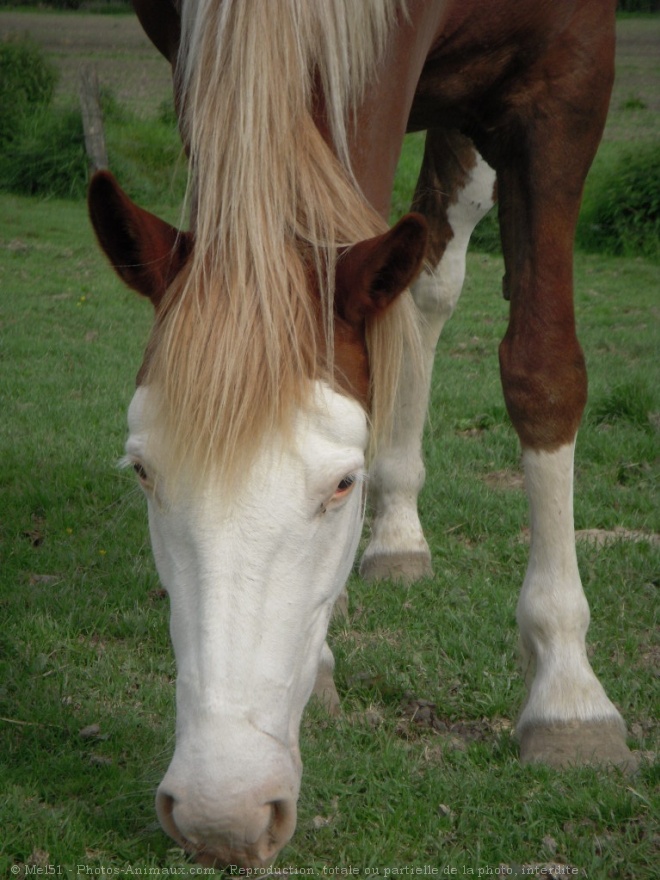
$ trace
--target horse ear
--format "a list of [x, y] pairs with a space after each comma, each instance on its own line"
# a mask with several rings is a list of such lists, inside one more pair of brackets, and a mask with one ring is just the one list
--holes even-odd
[[386, 309], [413, 281], [421, 269], [425, 256], [428, 234], [426, 220], [419, 214], [412, 213], [404, 216], [390, 231], [376, 237], [357, 243], [341, 255], [337, 263], [336, 276], [335, 305], [340, 317], [352, 324], [356, 324]]
[[133, 203], [123, 191], [113, 176], [107, 171], [95, 173], [91, 181], [88, 192], [88, 203], [90, 218], [100, 244], [118, 274], [128, 286], [150, 299], [154, 307], [158, 306], [168, 287], [185, 263], [192, 248], [192, 234], [181, 231]]

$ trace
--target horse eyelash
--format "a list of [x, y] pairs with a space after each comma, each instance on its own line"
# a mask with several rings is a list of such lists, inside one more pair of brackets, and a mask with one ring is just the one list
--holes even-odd
[[126, 455], [118, 459], [116, 463], [116, 468], [123, 471], [132, 467], [134, 463], [133, 459]]
[[141, 478], [146, 479], [146, 470], [142, 464], [139, 461], [132, 457], [127, 455], [120, 458], [117, 464], [117, 469], [122, 470], [133, 469], [141, 477], [138, 468], [145, 472], [145, 476]]

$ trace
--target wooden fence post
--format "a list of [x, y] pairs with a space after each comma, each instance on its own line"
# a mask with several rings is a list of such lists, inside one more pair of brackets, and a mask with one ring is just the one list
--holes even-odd
[[97, 72], [93, 64], [85, 64], [80, 67], [79, 80], [79, 91], [86, 151], [92, 171], [108, 168], [108, 161], [104, 133]]

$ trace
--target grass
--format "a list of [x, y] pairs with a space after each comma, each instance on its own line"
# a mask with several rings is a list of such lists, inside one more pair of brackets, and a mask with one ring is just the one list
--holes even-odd
[[[94, 245], [82, 204], [53, 200], [45, 202], [3, 195], [0, 199], [0, 398], [0, 617], [3, 635], [0, 647], [0, 876], [26, 876], [50, 864], [75, 877], [77, 865], [127, 878], [141, 871], [190, 873], [194, 869], [157, 827], [152, 796], [173, 750], [175, 673], [167, 629], [168, 610], [152, 565], [143, 503], [131, 480], [114, 466], [123, 449], [125, 417], [150, 320], [150, 306], [116, 282]], [[388, 584], [375, 586], [350, 578], [351, 618], [331, 625], [343, 714], [336, 723], [312, 703], [303, 720], [302, 748], [305, 767], [298, 830], [278, 865], [303, 868], [403, 873], [410, 865], [464, 873], [563, 862], [590, 878], [641, 880], [655, 876], [654, 763], [647, 757], [634, 780], [583, 768], [562, 773], [520, 766], [510, 730], [524, 694], [516, 667], [515, 606], [526, 563], [526, 504], [515, 479], [519, 469], [519, 446], [505, 414], [497, 373], [497, 346], [505, 327], [507, 306], [499, 294], [502, 266], [498, 257], [472, 253], [464, 298], [444, 334], [436, 368], [427, 444], [428, 478], [420, 505], [434, 557], [435, 576], [407, 590]], [[591, 372], [591, 399], [577, 445], [576, 527], [660, 533], [657, 497], [657, 433], [660, 398], [657, 359], [657, 266], [647, 261], [581, 255], [576, 264], [578, 324]], [[629, 723], [632, 746], [647, 755], [653, 748], [655, 635], [652, 607], [660, 570], [657, 543], [617, 540], [602, 547], [581, 542], [578, 553], [592, 612], [591, 663]]]
[[[508, 866], [509, 876], [554, 862], [574, 867], [583, 877], [646, 880], [657, 875], [657, 812], [654, 720], [658, 650], [654, 614], [659, 565], [658, 442], [660, 399], [657, 352], [659, 266], [648, 260], [579, 254], [576, 264], [576, 317], [590, 372], [590, 399], [577, 444], [576, 527], [617, 538], [603, 545], [581, 541], [577, 553], [592, 614], [590, 661], [629, 724], [631, 747], [642, 751], [642, 768], [634, 780], [583, 768], [561, 773], [520, 766], [511, 730], [524, 693], [516, 665], [515, 604], [526, 566], [526, 504], [519, 486], [519, 447], [506, 415], [499, 386], [496, 349], [506, 327], [507, 305], [499, 294], [502, 265], [497, 255], [472, 252], [464, 298], [440, 341], [426, 441], [428, 480], [420, 503], [436, 575], [407, 590], [390, 584], [372, 586], [352, 576], [350, 618], [333, 623], [331, 635], [344, 714], [334, 722], [313, 702], [303, 720], [302, 749], [305, 767], [297, 833], [278, 863], [280, 867], [402, 876], [410, 866], [467, 875]], [[168, 609], [153, 568], [143, 502], [131, 479], [116, 469], [125, 434], [125, 414], [151, 319], [149, 305], [119, 285], [98, 253], [81, 203], [0, 196], [0, 791], [0, 876], [30, 876], [52, 864], [71, 877], [85, 871], [128, 877], [140, 872], [190, 874], [194, 869], [157, 826], [152, 796], [173, 752], [175, 670], [167, 631]], [[125, 95], [108, 111], [107, 134], [113, 165], [132, 196], [176, 223], [182, 185], [176, 137], [139, 108], [161, 105], [161, 70], [132, 47], [128, 56], [112, 24], [102, 29], [108, 44], [98, 65], [120, 87], [136, 65], [150, 80], [149, 95], [135, 88], [136, 114], [121, 115]], [[658, 140], [656, 53], [642, 50], [658, 19], [630, 19], [603, 149], [592, 179], [633, 142]], [[405, 211], [423, 141], [415, 135], [407, 140], [395, 200], [395, 212]], [[66, 49], [64, 86], [77, 62]], [[656, 540], [622, 539], [618, 528]], [[143, 174], [145, 148], [154, 172]]]

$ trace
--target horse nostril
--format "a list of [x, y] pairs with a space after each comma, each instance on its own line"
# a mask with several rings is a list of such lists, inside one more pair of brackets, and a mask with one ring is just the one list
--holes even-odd
[[174, 812], [176, 801], [174, 797], [167, 793], [158, 791], [156, 797], [156, 809], [159, 821], [164, 831], [184, 848], [189, 851], [191, 850], [190, 842], [182, 835], [176, 824], [174, 817]]
[[160, 819], [168, 818], [171, 820], [174, 807], [174, 798], [169, 794], [158, 791], [156, 797], [158, 814]]
[[291, 804], [286, 800], [281, 800], [277, 801], [274, 801], [270, 804], [272, 817], [271, 822], [271, 826], [274, 831], [281, 830], [282, 826], [286, 825], [290, 820], [292, 813]]
[[291, 837], [295, 829], [297, 814], [295, 802], [284, 800], [278, 800], [265, 805], [270, 808], [270, 821], [267, 829], [259, 845], [259, 857], [265, 861], [273, 859], [284, 845]]
[[173, 817], [174, 803], [174, 799], [171, 795], [158, 791], [156, 798], [156, 807], [159, 821], [172, 837], [172, 832], [175, 828]]

